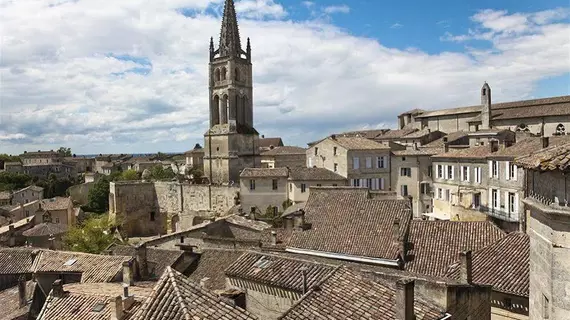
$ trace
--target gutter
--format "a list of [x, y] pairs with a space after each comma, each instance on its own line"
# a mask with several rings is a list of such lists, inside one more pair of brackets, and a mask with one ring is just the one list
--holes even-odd
[[286, 252], [302, 254], [319, 257], [329, 258], [348, 261], [364, 263], [389, 267], [400, 267], [399, 261], [397, 260], [380, 258], [376, 258], [359, 256], [343, 254], [327, 252], [313, 250], [293, 248], [286, 248]]

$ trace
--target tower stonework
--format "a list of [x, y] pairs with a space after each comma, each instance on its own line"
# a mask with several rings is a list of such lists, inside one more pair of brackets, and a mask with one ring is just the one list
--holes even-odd
[[491, 127], [491, 89], [489, 85], [485, 82], [481, 90], [481, 103], [482, 107], [481, 114], [481, 121], [482, 125], [481, 129], [490, 129]]
[[225, 4], [218, 49], [214, 49], [214, 42], [212, 37], [210, 41], [209, 86], [209, 128], [205, 135], [204, 173], [213, 184], [225, 184], [238, 183], [240, 172], [247, 167], [258, 167], [260, 162], [258, 143], [258, 133], [253, 126], [253, 90], [252, 79], [251, 46], [248, 37], [246, 51], [242, 50], [235, 9], [233, 0], [226, 0]]

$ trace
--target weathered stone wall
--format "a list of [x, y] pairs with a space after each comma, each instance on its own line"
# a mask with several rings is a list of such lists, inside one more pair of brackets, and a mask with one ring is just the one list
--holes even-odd
[[76, 203], [80, 205], [86, 205], [88, 201], [88, 196], [89, 190], [93, 187], [94, 183], [95, 182], [88, 182], [81, 184], [72, 186], [68, 190], [70, 196], [74, 204]]
[[[240, 182], [240, 201], [245, 212], [249, 212], [251, 207], [255, 207], [264, 215], [268, 206], [277, 207], [279, 211], [282, 211], [282, 203], [288, 199], [288, 185], [286, 177], [270, 177], [266, 178], [242, 178]], [[255, 190], [250, 190], [250, 180], [255, 180]], [[273, 191], [273, 180], [277, 180], [277, 189]]]

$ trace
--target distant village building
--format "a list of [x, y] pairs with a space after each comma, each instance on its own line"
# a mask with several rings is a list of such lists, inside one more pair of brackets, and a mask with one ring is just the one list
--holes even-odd
[[54, 151], [39, 151], [35, 152], [26, 152], [20, 155], [22, 162], [22, 167], [21, 172], [39, 178], [46, 178], [52, 174], [59, 178], [66, 178], [70, 179], [75, 177], [77, 173], [75, 165], [76, 164], [66, 161], [62, 154]]
[[203, 171], [204, 163], [204, 148], [198, 144], [196, 144], [195, 148], [186, 152], [185, 153], [186, 167], [189, 168], [195, 168], [199, 169]]
[[282, 146], [280, 147], [273, 147], [268, 150], [261, 153], [261, 165], [263, 168], [298, 167], [306, 167], [306, 149], [304, 148], [292, 146]]
[[258, 142], [258, 147], [260, 151], [261, 152], [268, 151], [274, 148], [276, 148], [284, 146], [284, 144], [281, 138], [279, 137], [271, 137], [267, 138], [266, 139], [264, 135], [262, 135]]

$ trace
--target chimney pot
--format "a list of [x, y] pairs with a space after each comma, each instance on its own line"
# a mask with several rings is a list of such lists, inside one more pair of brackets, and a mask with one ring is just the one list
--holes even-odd
[[303, 294], [305, 294], [308, 290], [307, 273], [307, 269], [306, 267], [302, 267], [300, 270], [302, 275], [302, 282], [303, 286], [302, 288], [303, 290]]
[[141, 279], [147, 279], [148, 277], [148, 269], [147, 252], [146, 243], [142, 243], [137, 246], [136, 247], [135, 251], [137, 264], [138, 264], [139, 271], [139, 275]]
[[414, 280], [408, 279], [401, 279], [396, 282], [396, 297], [395, 302], [396, 320], [415, 320], [414, 309]]
[[26, 279], [23, 275], [19, 277], [18, 282], [19, 305], [20, 309], [21, 308], [27, 305], [26, 288]]
[[123, 306], [122, 297], [120, 296], [116, 296], [113, 300], [111, 304], [111, 320], [120, 320], [122, 319], [124, 314], [123, 310]]
[[460, 254], [460, 281], [463, 283], [471, 284], [472, 282], [472, 252], [470, 251], [465, 251]]
[[400, 220], [399, 218], [395, 218], [393, 224], [393, 237], [395, 241], [397, 241], [399, 240], [400, 232]]
[[334, 140], [336, 140], [336, 136], [334, 133], [332, 136], [331, 134], [331, 139]]
[[56, 297], [61, 297], [64, 295], [63, 284], [62, 280], [60, 279], [58, 279], [54, 281], [52, 285], [52, 295]]
[[123, 267], [123, 284], [128, 285], [126, 286], [132, 285], [134, 284], [133, 271], [133, 266], [132, 261], [124, 261], [122, 265]]
[[549, 137], [543, 137], [541, 138], [542, 142], [542, 147], [545, 148], [549, 147]]
[[275, 231], [271, 231], [271, 242], [272, 246], [276, 246], [277, 242], [277, 232]]
[[206, 277], [205, 277], [201, 279], [199, 283], [200, 287], [204, 288], [205, 290], [207, 286], [207, 284], [210, 278]]

